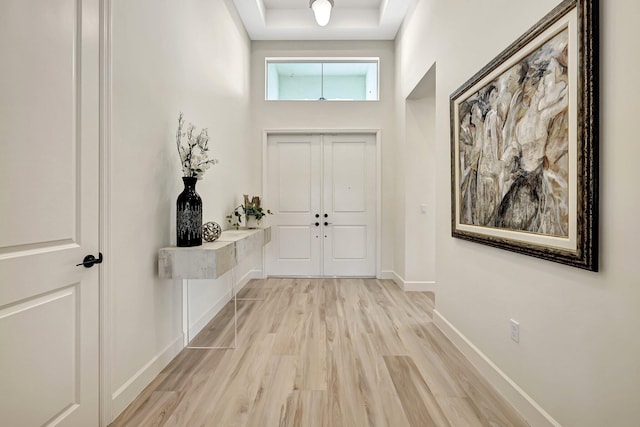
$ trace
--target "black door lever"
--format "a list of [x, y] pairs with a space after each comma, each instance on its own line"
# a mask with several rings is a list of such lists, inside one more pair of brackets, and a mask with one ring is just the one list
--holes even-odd
[[83, 266], [86, 268], [91, 268], [94, 264], [98, 264], [102, 263], [103, 259], [103, 257], [102, 253], [99, 253], [99, 257], [97, 259], [92, 255], [88, 255], [84, 258], [82, 263], [75, 265], [78, 266]]

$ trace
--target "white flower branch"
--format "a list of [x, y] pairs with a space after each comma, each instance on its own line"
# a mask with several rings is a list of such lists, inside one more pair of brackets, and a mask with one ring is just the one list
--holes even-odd
[[208, 144], [209, 136], [206, 128], [201, 130], [199, 134], [194, 137], [195, 125], [189, 124], [185, 132], [183, 132], [184, 122], [183, 113], [179, 113], [178, 128], [176, 134], [176, 139], [177, 149], [180, 157], [183, 173], [185, 177], [195, 177], [200, 180], [205, 172], [210, 167], [218, 163], [218, 160], [213, 158], [209, 159], [208, 149]]

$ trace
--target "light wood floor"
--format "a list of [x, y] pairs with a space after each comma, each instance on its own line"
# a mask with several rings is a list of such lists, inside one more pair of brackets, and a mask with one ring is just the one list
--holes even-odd
[[[370, 279], [270, 279], [249, 282], [238, 298], [264, 298], [264, 301], [238, 301], [239, 329], [238, 348], [234, 350], [206, 350], [184, 349], [110, 426], [160, 426], [335, 427], [526, 426], [526, 422], [491, 389], [432, 322], [432, 293], [403, 293], [393, 282]], [[233, 343], [233, 306], [231, 302], [192, 342], [193, 346], [219, 346]]]

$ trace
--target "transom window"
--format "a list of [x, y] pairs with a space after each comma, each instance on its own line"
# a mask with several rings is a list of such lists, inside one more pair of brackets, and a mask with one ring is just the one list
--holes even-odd
[[342, 58], [338, 59], [312, 58], [297, 59], [289, 58], [267, 58], [266, 63], [266, 100], [329, 100], [352, 101], [379, 101], [378, 89], [379, 87], [378, 78], [379, 58]]

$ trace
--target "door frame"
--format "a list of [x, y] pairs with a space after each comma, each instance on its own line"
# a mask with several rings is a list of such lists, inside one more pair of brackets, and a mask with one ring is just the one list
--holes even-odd
[[[267, 155], [268, 139], [270, 135], [319, 134], [323, 135], [330, 134], [367, 134], [375, 136], [376, 152], [376, 201], [375, 208], [376, 222], [375, 227], [376, 239], [375, 268], [376, 278], [381, 279], [381, 245], [382, 227], [381, 216], [382, 196], [381, 192], [382, 186], [381, 176], [382, 178], [381, 147], [381, 129], [357, 129], [353, 128], [349, 129], [325, 128], [305, 128], [291, 129], [270, 128], [263, 130], [262, 153], [262, 192], [264, 203], [267, 206], [269, 202], [268, 185], [268, 159]], [[262, 258], [263, 271], [262, 272], [262, 279], [267, 277], [267, 268], [266, 251], [263, 251]]]
[[99, 117], [100, 124], [99, 159], [99, 243], [100, 251], [106, 255], [107, 261], [100, 266], [99, 281], [99, 411], [98, 417], [100, 426], [107, 426], [112, 420], [111, 372], [112, 360], [110, 351], [111, 347], [111, 264], [108, 257], [111, 253], [111, 244], [109, 232], [111, 228], [111, 216], [110, 212], [111, 200], [111, 161], [112, 157], [111, 134], [112, 80], [112, 0], [100, 0], [100, 53], [100, 75], [99, 82], [100, 86]]

